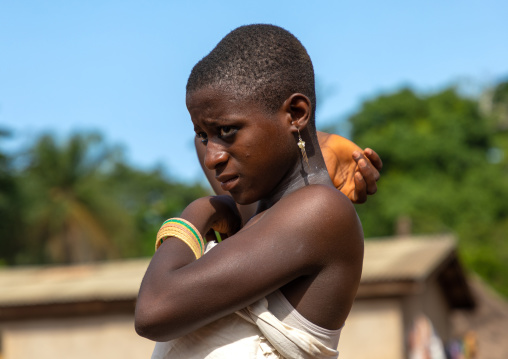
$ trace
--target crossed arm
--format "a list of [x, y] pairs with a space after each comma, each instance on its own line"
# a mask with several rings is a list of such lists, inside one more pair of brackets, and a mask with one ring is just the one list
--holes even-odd
[[[243, 308], [279, 288], [286, 288], [285, 295], [298, 312], [315, 324], [332, 330], [341, 327], [351, 308], [361, 275], [363, 252], [363, 237], [361, 227], [351, 202], [363, 203], [368, 195], [377, 192], [376, 182], [382, 162], [374, 151], [367, 149], [363, 151], [351, 142], [335, 135], [324, 134], [320, 140], [328, 170], [335, 185], [346, 197], [329, 187], [317, 185], [305, 187], [282, 199], [267, 212], [255, 217], [245, 226], [241, 218], [250, 218], [254, 210], [251, 206], [240, 206], [241, 216], [233, 199], [225, 194], [197, 199], [185, 209], [181, 217], [194, 224], [200, 233], [207, 233], [213, 228], [232, 236], [197, 261], [189, 247], [177, 238], [170, 238], [163, 243], [154, 255], [142, 282], [136, 307], [136, 329], [139, 334], [152, 340], [163, 341], [182, 336], [237, 310]], [[212, 186], [218, 194], [223, 192], [210, 171], [204, 169]], [[202, 164], [204, 156], [204, 146], [197, 142], [198, 155]], [[300, 285], [288, 287], [296, 282]], [[326, 312], [318, 308], [329, 308]]]
[[[170, 238], [162, 243], [152, 259], [141, 285], [136, 310], [136, 329], [139, 334], [155, 341], [165, 341], [182, 336], [237, 310], [247, 306], [277, 289], [298, 280], [301, 285], [298, 290], [289, 293], [288, 299], [298, 312], [315, 324], [330, 329], [340, 328], [349, 313], [360, 279], [363, 254], [363, 236], [354, 208], [349, 200], [331, 187], [314, 185], [302, 189], [282, 199], [260, 218], [256, 217], [238, 232], [215, 247], [197, 261], [188, 246], [178, 239]], [[194, 224], [202, 234], [215, 226], [217, 220], [226, 218], [229, 223], [218, 223], [229, 232], [238, 224], [239, 219], [234, 201], [228, 196], [213, 196], [196, 200], [184, 210], [181, 217]]]

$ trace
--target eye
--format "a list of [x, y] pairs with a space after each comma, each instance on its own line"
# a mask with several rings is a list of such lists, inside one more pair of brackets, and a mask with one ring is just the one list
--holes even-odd
[[199, 138], [202, 143], [206, 145], [208, 141], [207, 134], [204, 132], [198, 132], [200, 133], [196, 133], [196, 137]]
[[238, 129], [236, 127], [230, 126], [223, 126], [219, 127], [219, 136], [222, 138], [227, 138], [232, 136], [235, 135]]

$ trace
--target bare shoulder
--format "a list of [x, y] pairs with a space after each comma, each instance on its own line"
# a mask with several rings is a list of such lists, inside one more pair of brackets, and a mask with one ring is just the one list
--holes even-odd
[[350, 248], [363, 257], [363, 231], [355, 209], [350, 200], [340, 191], [330, 186], [320, 185], [309, 185], [280, 200], [272, 209], [271, 220], [291, 226], [291, 230], [303, 245], [309, 245], [322, 258], [323, 254], [327, 254], [334, 260], [339, 260], [346, 253], [345, 248]]
[[342, 227], [345, 225], [349, 226], [353, 223], [359, 223], [355, 208], [349, 199], [342, 192], [331, 186], [321, 185], [309, 185], [298, 190], [279, 202], [280, 206], [295, 208], [303, 213], [302, 220], [302, 225], [309, 225], [316, 224], [327, 225], [335, 228]]
[[[339, 191], [331, 186], [311, 185], [296, 191], [278, 202], [274, 212], [274, 220], [286, 229], [291, 227], [290, 250], [288, 251], [299, 266], [307, 269], [303, 274], [280, 289], [299, 313], [315, 324], [325, 328], [336, 329], [342, 326], [350, 310], [358, 288], [362, 271], [364, 246], [362, 228], [354, 207], [349, 199]], [[284, 219], [276, 218], [283, 213]]]
[[[327, 213], [328, 217], [336, 217], [335, 220], [340, 219], [344, 216], [351, 216], [356, 217], [356, 212], [350, 200], [342, 192], [331, 186], [321, 185], [309, 185], [292, 194], [292, 200], [298, 200], [309, 210], [323, 214]], [[321, 219], [325, 220], [328, 218], [323, 218]]]

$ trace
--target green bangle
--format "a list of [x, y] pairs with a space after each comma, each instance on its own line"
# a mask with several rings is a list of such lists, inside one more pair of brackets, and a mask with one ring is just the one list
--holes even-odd
[[163, 222], [161, 229], [167, 224], [172, 223], [177, 223], [183, 226], [189, 230], [195, 237], [200, 246], [201, 252], [203, 255], [205, 249], [204, 246], [205, 242], [201, 236], [193, 226], [187, 221], [180, 218], [172, 218]]

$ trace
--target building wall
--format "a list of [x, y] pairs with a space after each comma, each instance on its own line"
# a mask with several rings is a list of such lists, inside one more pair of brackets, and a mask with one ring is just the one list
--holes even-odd
[[[0, 359], [23, 359], [27, 358], [48, 359], [70, 358], [75, 359], [121, 359], [149, 358], [153, 349], [154, 343], [140, 337], [134, 332], [133, 315], [110, 315], [101, 317], [35, 320], [0, 324], [1, 348]], [[340, 358], [355, 359], [405, 359], [407, 351], [407, 336], [416, 315], [423, 313], [430, 318], [440, 336], [444, 339], [449, 331], [449, 310], [436, 281], [429, 281], [418, 295], [402, 298], [376, 299], [357, 299], [342, 331], [339, 346]]]
[[356, 359], [405, 359], [403, 339], [403, 320], [400, 300], [394, 299], [366, 300], [356, 300], [349, 316], [342, 331], [338, 349], [340, 353], [339, 358]]
[[421, 292], [411, 296], [404, 297], [402, 306], [404, 315], [404, 330], [406, 339], [413, 325], [416, 318], [423, 314], [430, 320], [437, 334], [442, 340], [447, 341], [451, 335], [451, 330], [450, 311], [449, 306], [438, 283], [434, 278], [422, 284], [422, 288]]
[[138, 336], [134, 331], [132, 314], [89, 318], [65, 319], [53, 319], [33, 321], [27, 321], [12, 323], [1, 323], [0, 332], [2, 336], [2, 351], [0, 355], [1, 359], [24, 359], [28, 358], [47, 359], [91, 359], [130, 359], [149, 358], [153, 349], [154, 343]]
[[435, 330], [439, 337], [445, 342], [449, 341], [452, 336], [451, 311], [447, 301], [443, 294], [443, 290], [439, 285], [436, 279], [432, 279], [427, 282], [427, 289], [423, 296], [423, 311], [429, 318], [433, 324]]

